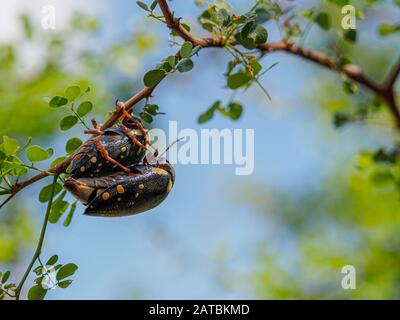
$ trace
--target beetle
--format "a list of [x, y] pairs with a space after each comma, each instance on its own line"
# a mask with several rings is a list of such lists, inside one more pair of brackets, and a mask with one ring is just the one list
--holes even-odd
[[84, 177], [97, 177], [123, 169], [122, 170], [129, 173], [127, 166], [141, 162], [144, 158], [149, 143], [146, 136], [146, 133], [139, 119], [128, 114], [123, 122], [103, 131], [97, 130], [86, 130], [85, 133], [95, 134], [88, 140], [76, 151], [71, 162], [70, 169], [70, 176], [75, 178]]
[[164, 161], [151, 164], [136, 164], [129, 166], [130, 172], [121, 171], [116, 173], [96, 178], [79, 178], [69, 177], [65, 182], [65, 188], [69, 191], [80, 201], [86, 206], [85, 214], [90, 216], [117, 217], [132, 215], [146, 211], [159, 205], [167, 196], [171, 190], [175, 182], [175, 171], [169, 162]]

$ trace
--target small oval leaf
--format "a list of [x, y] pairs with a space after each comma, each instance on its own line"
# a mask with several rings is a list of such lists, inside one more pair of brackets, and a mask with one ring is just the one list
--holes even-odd
[[71, 115], [63, 118], [60, 122], [60, 129], [64, 131], [71, 129], [74, 125], [75, 126], [78, 121], [78, 118], [75, 116]]
[[35, 145], [27, 148], [26, 154], [28, 159], [32, 162], [38, 162], [46, 160], [52, 155], [50, 154], [49, 153], [49, 152], [39, 146]]
[[153, 87], [157, 85], [165, 76], [165, 71], [159, 69], [155, 69], [146, 73], [143, 80], [144, 81], [144, 85], [148, 87]]
[[70, 154], [74, 152], [81, 146], [83, 142], [78, 138], [74, 138], [76, 137], [69, 139], [66, 145], [65, 149], [68, 154]]
[[78, 268], [78, 266], [73, 263], [69, 263], [61, 267], [57, 273], [56, 278], [59, 281], [73, 275], [76, 271]]
[[90, 113], [93, 108], [93, 104], [89, 101], [85, 101], [80, 104], [77, 109], [77, 114], [82, 117]]

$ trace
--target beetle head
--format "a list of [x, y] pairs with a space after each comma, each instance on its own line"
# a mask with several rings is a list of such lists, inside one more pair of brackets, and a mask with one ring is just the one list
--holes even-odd
[[140, 123], [142, 126], [142, 122], [140, 118], [134, 115], [132, 115], [132, 118], [137, 121], [132, 121], [132, 119], [126, 118], [123, 122], [124, 125], [128, 128], [132, 130], [137, 129], [139, 129], [139, 127], [137, 123]]
[[96, 188], [92, 187], [85, 183], [84, 179], [77, 180], [73, 178], [69, 178], [65, 181], [64, 185], [67, 190], [72, 193], [72, 195], [85, 205], [87, 204], [95, 197], [96, 193]]

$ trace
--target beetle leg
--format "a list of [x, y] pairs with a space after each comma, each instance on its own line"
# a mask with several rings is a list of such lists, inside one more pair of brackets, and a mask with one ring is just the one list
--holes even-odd
[[102, 131], [95, 129], [97, 130], [85, 130], [84, 133], [87, 134], [100, 135], [104, 135], [105, 133], [106, 132]]
[[122, 111], [124, 116], [134, 122], [138, 127], [140, 131], [141, 131], [146, 142], [149, 146], [152, 146], [152, 144], [147, 138], [147, 134], [142, 124], [131, 116], [125, 109], [121, 109], [124, 111]]
[[128, 173], [130, 173], [130, 169], [127, 168], [114, 159], [110, 157], [108, 152], [102, 143], [98, 141], [95, 142], [96, 147], [100, 152], [100, 153], [105, 160], [110, 162], [119, 167], [124, 171]]
[[145, 150], [147, 150], [147, 147], [141, 143], [141, 142], [137, 140], [134, 133], [124, 125], [120, 125], [120, 129], [131, 139], [134, 144]]
[[93, 118], [92, 120], [91, 118], [91, 122], [92, 124], [94, 129], [98, 130], [100, 127], [97, 122], [95, 118]]

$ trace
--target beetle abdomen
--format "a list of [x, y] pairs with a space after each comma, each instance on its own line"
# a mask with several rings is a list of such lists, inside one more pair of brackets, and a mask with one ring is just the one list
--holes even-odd
[[[124, 166], [128, 166], [132, 164], [141, 162], [145, 155], [145, 150], [139, 146], [135, 145], [129, 137], [122, 132], [119, 128], [106, 130], [104, 135], [100, 135], [88, 140], [85, 144], [80, 147], [74, 157], [71, 163], [71, 169], [70, 176], [75, 178], [84, 177], [96, 177], [117, 171], [116, 165], [111, 163], [105, 159], [95, 144], [101, 142], [110, 157], [116, 160]], [[145, 140], [142, 134], [139, 130], [134, 130], [133, 132], [136, 138], [140, 143], [145, 144]]]
[[133, 173], [128, 174], [121, 172], [108, 176], [96, 178], [67, 179], [65, 184], [67, 189], [77, 197], [82, 202], [88, 205], [84, 214], [92, 216], [117, 217], [137, 214], [151, 209], [157, 206], [166, 198], [173, 186], [174, 182], [174, 169], [168, 164], [156, 164], [154, 165], [136, 165], [129, 167]]

